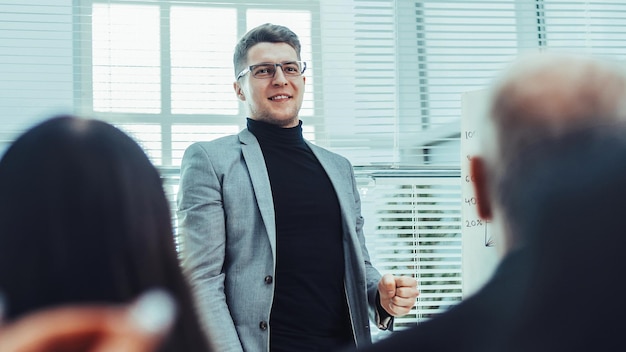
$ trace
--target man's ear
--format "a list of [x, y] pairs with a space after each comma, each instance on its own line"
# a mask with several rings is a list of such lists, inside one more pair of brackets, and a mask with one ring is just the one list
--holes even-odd
[[239, 100], [244, 101], [246, 100], [245, 94], [244, 94], [241, 86], [239, 82], [237, 81], [236, 80], [233, 84], [233, 87], [237, 96]]
[[473, 184], [479, 218], [480, 217], [485, 220], [491, 220], [493, 215], [492, 210], [491, 197], [490, 199], [486, 167], [486, 163], [484, 159], [479, 157], [470, 157], [470, 172], [473, 180]]

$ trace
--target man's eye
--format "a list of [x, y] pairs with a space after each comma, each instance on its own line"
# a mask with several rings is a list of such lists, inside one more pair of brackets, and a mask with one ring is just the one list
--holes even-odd
[[298, 66], [285, 66], [285, 71], [292, 72], [292, 73], [297, 72], [299, 72], [298, 68], [296, 67]]
[[255, 68], [254, 74], [257, 75], [261, 75], [272, 74], [270, 73], [274, 70], [271, 68], [266, 66], [264, 67], [260, 67], [256, 69]]

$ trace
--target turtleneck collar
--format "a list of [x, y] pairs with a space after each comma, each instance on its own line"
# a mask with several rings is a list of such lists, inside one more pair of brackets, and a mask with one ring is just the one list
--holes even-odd
[[304, 140], [302, 132], [302, 122], [301, 120], [297, 126], [289, 128], [283, 128], [266, 122], [250, 119], [252, 118], [247, 118], [247, 127], [250, 132], [255, 135], [260, 144], [268, 144], [266, 143], [289, 145], [296, 145], [303, 144]]

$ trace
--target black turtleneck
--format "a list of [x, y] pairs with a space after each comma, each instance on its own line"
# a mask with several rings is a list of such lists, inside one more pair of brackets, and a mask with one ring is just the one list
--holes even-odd
[[283, 128], [248, 118], [247, 127], [256, 137], [263, 153], [271, 185], [276, 217], [276, 260], [275, 291], [270, 320], [270, 344], [272, 352], [289, 351], [326, 351], [346, 346], [353, 340], [350, 325], [343, 281], [344, 269], [341, 212], [335, 191], [325, 171], [303, 138], [301, 124], [292, 128]]

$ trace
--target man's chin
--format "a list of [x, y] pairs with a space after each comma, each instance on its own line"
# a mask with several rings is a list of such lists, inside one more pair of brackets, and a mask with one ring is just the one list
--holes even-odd
[[299, 121], [298, 117], [294, 117], [288, 117], [277, 119], [275, 124], [281, 127], [286, 128], [294, 127], [298, 125]]
[[290, 127], [294, 127], [298, 125], [299, 121], [298, 115], [290, 114], [277, 114], [261, 116], [252, 119], [266, 122], [274, 125], [286, 128]]

